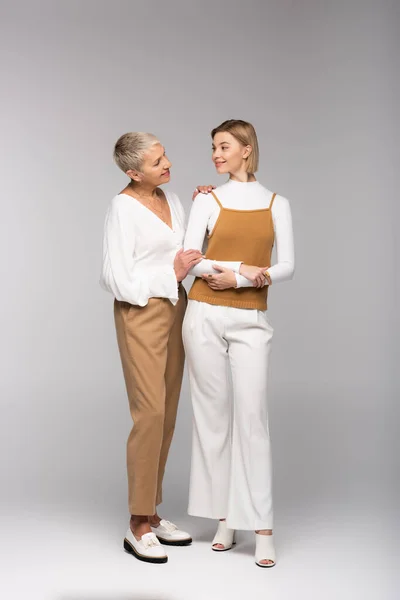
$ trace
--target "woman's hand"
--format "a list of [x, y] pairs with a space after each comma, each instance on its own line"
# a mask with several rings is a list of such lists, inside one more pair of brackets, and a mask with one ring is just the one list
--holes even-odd
[[210, 185], [206, 186], [197, 186], [193, 193], [192, 200], [193, 201], [199, 193], [206, 194], [210, 193], [212, 190], [216, 188], [216, 186]]
[[235, 289], [237, 285], [236, 278], [234, 272], [218, 265], [213, 265], [213, 268], [219, 272], [219, 274], [203, 274], [202, 277], [207, 283], [211, 289], [216, 290], [222, 290], [234, 287]]
[[197, 250], [190, 249], [186, 251], [181, 248], [177, 253], [174, 260], [174, 268], [176, 277], [178, 282], [181, 282], [187, 275], [190, 269], [197, 264], [204, 258], [201, 252]]
[[256, 266], [248, 265], [242, 263], [238, 272], [245, 277], [253, 283], [253, 287], [261, 288], [268, 283], [264, 274], [268, 267], [261, 268]]

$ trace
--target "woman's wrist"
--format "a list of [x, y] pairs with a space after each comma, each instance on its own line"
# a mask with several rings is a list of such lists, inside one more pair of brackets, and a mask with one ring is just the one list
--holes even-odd
[[184, 277], [181, 276], [182, 274], [178, 272], [177, 271], [174, 267], [175, 276], [177, 281], [177, 283], [181, 283], [184, 278]]

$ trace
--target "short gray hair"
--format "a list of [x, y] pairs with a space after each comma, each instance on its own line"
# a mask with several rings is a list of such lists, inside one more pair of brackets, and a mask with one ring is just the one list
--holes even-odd
[[113, 154], [115, 162], [120, 169], [125, 173], [129, 170], [134, 170], [140, 172], [142, 165], [145, 152], [152, 146], [160, 142], [156, 136], [150, 133], [140, 132], [131, 132], [122, 135], [117, 141], [115, 145]]

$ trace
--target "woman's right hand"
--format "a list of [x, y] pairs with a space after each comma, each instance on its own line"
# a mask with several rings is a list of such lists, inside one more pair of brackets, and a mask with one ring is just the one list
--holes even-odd
[[216, 189], [216, 186], [212, 185], [207, 185], [209, 186], [197, 186], [193, 192], [192, 201], [196, 198], [199, 193], [205, 194], [209, 194], [214, 189]]
[[238, 272], [245, 277], [253, 283], [253, 287], [261, 288], [266, 285], [267, 281], [264, 274], [268, 267], [262, 268], [242, 263]]
[[196, 265], [204, 258], [201, 252], [197, 250], [190, 249], [185, 251], [181, 248], [177, 253], [174, 260], [174, 268], [176, 277], [178, 282], [181, 282], [187, 275], [190, 269]]

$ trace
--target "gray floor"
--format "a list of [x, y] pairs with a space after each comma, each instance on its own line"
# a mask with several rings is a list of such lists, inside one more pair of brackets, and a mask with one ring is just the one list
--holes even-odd
[[274, 569], [260, 569], [255, 566], [253, 558], [253, 539], [250, 533], [239, 532], [237, 548], [229, 552], [218, 554], [209, 550], [215, 524], [207, 520], [167, 515], [192, 532], [195, 541], [190, 548], [169, 548], [169, 563], [164, 565], [150, 565], [141, 563], [122, 550], [122, 540], [126, 523], [124, 516], [108, 516], [73, 512], [57, 514], [56, 509], [41, 508], [41, 512], [34, 510], [30, 513], [18, 511], [1, 519], [2, 543], [2, 571], [0, 594], [3, 599], [56, 600], [196, 600], [269, 598], [275, 600], [395, 600], [395, 564], [393, 550], [390, 546], [390, 514], [374, 522], [360, 513], [337, 519], [334, 507], [325, 507], [320, 514], [301, 518], [287, 515], [275, 527], [278, 564]]

